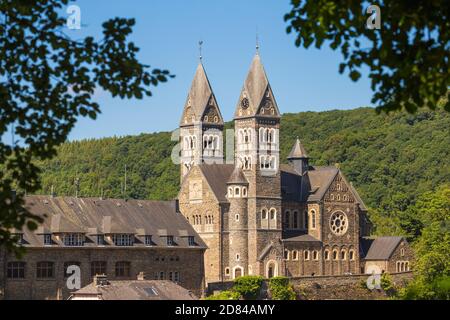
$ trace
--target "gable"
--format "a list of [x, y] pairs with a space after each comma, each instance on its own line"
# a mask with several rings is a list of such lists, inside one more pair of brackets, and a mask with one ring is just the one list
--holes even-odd
[[276, 116], [280, 116], [279, 110], [269, 85], [268, 85], [263, 97], [259, 105], [258, 111], [257, 114], [261, 116], [267, 116], [271, 117]]

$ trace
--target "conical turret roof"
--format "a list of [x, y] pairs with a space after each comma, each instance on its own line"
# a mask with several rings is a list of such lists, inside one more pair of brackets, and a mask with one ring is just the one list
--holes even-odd
[[289, 154], [288, 159], [294, 159], [305, 158], [309, 158], [309, 157], [299, 139], [297, 138], [295, 143]]

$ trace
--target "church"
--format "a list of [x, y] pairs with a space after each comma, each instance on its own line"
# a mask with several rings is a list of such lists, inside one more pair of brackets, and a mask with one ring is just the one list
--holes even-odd
[[[367, 218], [367, 208], [356, 190], [337, 166], [314, 166], [300, 140], [293, 141], [293, 146], [285, 165], [280, 157], [280, 124], [281, 114], [258, 51], [253, 59], [234, 111], [234, 132], [232, 136], [227, 135], [227, 144], [232, 143], [235, 156], [230, 160], [224, 161], [224, 123], [218, 103], [201, 61], [198, 66], [185, 104], [180, 123], [180, 172], [181, 186], [178, 198], [180, 211], [190, 223], [208, 247], [204, 256], [206, 282], [226, 281], [245, 275], [260, 275], [268, 278], [276, 276], [290, 276], [347, 275], [364, 273], [369, 265], [378, 266], [381, 272], [400, 272], [409, 270], [409, 265], [390, 260], [398, 250], [398, 260], [405, 259], [405, 247], [410, 252], [406, 240], [401, 237], [383, 237], [373, 240], [365, 237], [369, 235], [370, 224]], [[364, 259], [370, 250], [372, 259]]]

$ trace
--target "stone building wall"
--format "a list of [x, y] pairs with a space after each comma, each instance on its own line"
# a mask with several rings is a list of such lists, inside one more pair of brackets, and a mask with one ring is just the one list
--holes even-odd
[[[160, 276], [160, 272], [164, 272], [164, 278], [169, 280], [169, 272], [178, 272], [180, 277], [179, 284], [186, 289], [193, 291], [196, 295], [200, 296], [204, 288], [204, 272], [203, 249], [148, 248], [29, 248], [21, 261], [26, 261], [25, 279], [7, 279], [5, 274], [6, 270], [0, 274], [0, 279], [4, 278], [0, 285], [4, 292], [4, 299], [40, 299], [67, 299], [71, 292], [67, 288], [64, 273], [64, 262], [79, 262], [81, 270], [81, 287], [92, 283], [91, 266], [91, 261], [107, 261], [107, 278], [114, 280], [128, 280], [135, 279], [140, 272], [144, 272], [148, 279], [153, 279]], [[36, 272], [36, 264], [40, 261], [49, 261], [54, 263], [54, 274], [52, 278], [46, 279], [37, 279]], [[117, 261], [130, 261], [130, 277], [116, 278], [115, 273], [115, 266]], [[10, 261], [19, 261], [13, 256], [7, 254], [5, 264]]]

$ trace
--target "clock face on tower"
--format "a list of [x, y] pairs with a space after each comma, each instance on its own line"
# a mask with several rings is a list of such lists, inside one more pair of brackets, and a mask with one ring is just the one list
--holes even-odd
[[249, 106], [249, 100], [247, 98], [243, 98], [241, 102], [241, 105], [243, 109], [247, 109]]

